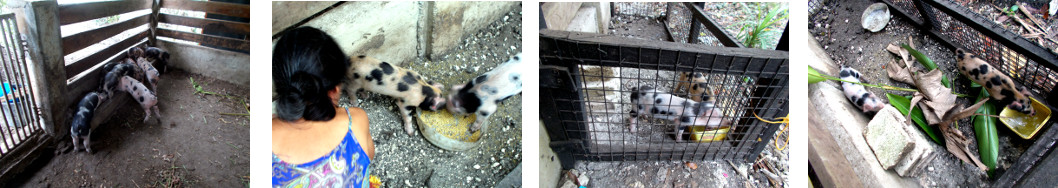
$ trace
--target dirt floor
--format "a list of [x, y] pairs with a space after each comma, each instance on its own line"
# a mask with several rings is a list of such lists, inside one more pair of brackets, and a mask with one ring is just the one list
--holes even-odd
[[[393, 98], [368, 92], [370, 97], [360, 99], [359, 105], [366, 110], [371, 121], [371, 133], [374, 138], [376, 150], [376, 157], [372, 164], [372, 174], [379, 177], [384, 187], [492, 187], [522, 162], [521, 149], [521, 109], [522, 95], [516, 95], [501, 103], [498, 111], [489, 118], [489, 130], [476, 148], [460, 152], [447, 151], [430, 143], [418, 131], [415, 136], [408, 136], [404, 131], [400, 114]], [[418, 72], [427, 79], [441, 83], [446, 86], [445, 95], [449, 94], [447, 88], [457, 84], [462, 84], [504, 62], [522, 50], [521, 41], [521, 11], [515, 11], [507, 14], [472, 36], [468, 36], [460, 46], [441, 58], [432, 61], [421, 59], [414, 62], [404, 62], [401, 66]], [[343, 106], [349, 104], [347, 98], [343, 98]]]
[[[899, 58], [884, 49], [889, 44], [908, 43], [909, 39], [914, 41], [913, 46], [930, 58], [951, 78], [958, 78], [953, 83], [955, 93], [973, 93], [977, 91], [968, 89], [970, 82], [962, 77], [955, 69], [954, 50], [944, 47], [932, 38], [922, 34], [920, 30], [914, 27], [902, 17], [894, 15], [884, 30], [874, 33], [863, 29], [860, 23], [862, 13], [873, 1], [840, 1], [840, 3], [828, 2], [815, 12], [810, 14], [809, 30], [836, 63], [854, 68], [863, 73], [865, 80], [870, 83], [891, 85], [899, 87], [912, 87], [909, 85], [889, 80], [884, 69], [884, 65]], [[938, 150], [941, 155], [929, 166], [930, 172], [918, 178], [923, 186], [979, 186], [990, 181], [985, 175], [970, 164], [963, 163], [944, 150]], [[1032, 142], [1019, 138], [1010, 130], [1004, 127], [997, 127], [999, 138], [1000, 153], [995, 176], [1000, 174], [1022, 155]], [[958, 127], [967, 138], [975, 138], [971, 122], [967, 119], [958, 122]], [[873, 93], [883, 97], [886, 91], [875, 88], [868, 88]], [[957, 103], [969, 106], [969, 98], [959, 98]], [[976, 140], [969, 146], [975, 155], [977, 152]], [[890, 91], [888, 92], [901, 95], [910, 95], [910, 92]], [[882, 100], [888, 102], [887, 98], [881, 97]]]
[[224, 187], [246, 187], [249, 180], [249, 116], [220, 115], [219, 113], [248, 113], [244, 102], [221, 97], [195, 94], [189, 80], [190, 76], [207, 91], [229, 95], [241, 100], [248, 100], [249, 88], [219, 80], [177, 70], [163, 75], [158, 87], [162, 118], [160, 125], [153, 116], [146, 124], [142, 121], [144, 113], [135, 102], [130, 102], [127, 110], [117, 112], [92, 132], [92, 155], [83, 151], [73, 153], [69, 138], [60, 138], [54, 153], [47, 151], [24, 172], [23, 182], [13, 183], [25, 187], [191, 187], [205, 185]]

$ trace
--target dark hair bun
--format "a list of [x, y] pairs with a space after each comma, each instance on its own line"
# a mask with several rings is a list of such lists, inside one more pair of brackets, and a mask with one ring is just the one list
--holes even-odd
[[331, 98], [327, 95], [328, 91], [336, 87], [344, 79], [348, 66], [345, 55], [331, 37], [322, 31], [309, 27], [302, 27], [288, 31], [277, 41], [273, 55], [273, 81], [276, 88], [277, 100], [276, 109], [278, 118], [288, 121], [294, 121], [302, 118], [312, 121], [325, 121], [334, 118], [336, 112]]

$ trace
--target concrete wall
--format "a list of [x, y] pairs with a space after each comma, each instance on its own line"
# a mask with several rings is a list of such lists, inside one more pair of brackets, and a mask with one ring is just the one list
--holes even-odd
[[430, 45], [428, 53], [432, 60], [447, 53], [458, 45], [471, 34], [477, 33], [475, 32], [486, 27], [491, 23], [503, 17], [508, 12], [515, 9], [520, 9], [520, 3], [516, 2], [470, 2], [449, 1], [445, 2], [435, 2], [430, 16], [430, 23], [432, 26], [430, 32]]
[[282, 30], [303, 20], [339, 2], [319, 1], [303, 2], [281, 1], [272, 2], [272, 15], [285, 15], [272, 18], [272, 35], [275, 35]]
[[248, 54], [221, 50], [200, 46], [175, 43], [159, 40], [158, 43], [159, 48], [165, 49], [171, 54], [169, 67], [184, 70], [188, 72], [195, 73], [227, 81], [236, 84], [249, 87], [250, 81], [250, 59]]
[[[435, 57], [446, 54], [470, 34], [475, 33], [489, 24], [502, 18], [504, 14], [512, 10], [520, 10], [520, 2], [346, 2], [300, 25], [318, 28], [330, 34], [348, 55], [369, 55], [393, 63], [398, 61], [401, 65], [421, 57]], [[280, 5], [273, 1], [273, 12], [274, 20], [287, 20], [283, 23], [297, 22], [312, 14], [296, 11], [278, 11], [276, 7], [285, 6], [289, 7], [308, 6], [307, 2], [286, 2]], [[273, 33], [287, 28], [273, 28]]]
[[[418, 56], [419, 50], [417, 39], [419, 12], [424, 3], [412, 2], [376, 2], [347, 2], [307, 22], [303, 26], [315, 27], [330, 34], [348, 55], [370, 55], [391, 62], [406, 62]], [[273, 17], [283, 17], [274, 13]]]

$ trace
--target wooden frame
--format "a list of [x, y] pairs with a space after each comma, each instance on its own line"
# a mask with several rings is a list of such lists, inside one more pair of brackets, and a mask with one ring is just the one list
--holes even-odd
[[149, 31], [144, 31], [127, 38], [126, 38], [119, 42], [89, 56], [66, 65], [66, 78], [69, 79], [100, 63], [114, 55], [123, 52], [134, 44], [138, 43], [147, 37]]
[[62, 39], [63, 45], [63, 54], [68, 55], [77, 51], [98, 43], [115, 35], [133, 28], [148, 24], [149, 16], [145, 15], [118, 23], [87, 31], [68, 36]]
[[230, 16], [246, 18], [250, 18], [250, 6], [248, 5], [231, 3], [200, 1], [178, 0], [166, 0], [161, 2], [161, 8], [201, 11], [208, 13], [225, 15]]
[[211, 35], [202, 34], [177, 31], [166, 29], [158, 28], [157, 30], [158, 36], [160, 36], [189, 41], [198, 42], [202, 45], [214, 46], [245, 51], [249, 51], [249, 40], [236, 39]]
[[164, 23], [191, 27], [215, 29], [222, 32], [243, 35], [249, 35], [250, 28], [249, 23], [237, 22], [204, 18], [196, 18], [158, 13], [161, 8], [198, 11], [214, 14], [248, 18], [250, 9], [249, 5], [229, 3], [180, 0], [154, 0], [150, 1], [133, 0], [129, 1], [108, 1], [87, 3], [69, 4], [59, 6], [59, 15], [60, 25], [72, 24], [140, 10], [151, 10], [150, 14], [145, 15], [102, 27], [67, 36], [62, 38], [63, 55], [68, 55], [81, 50], [105, 40], [113, 36], [137, 27], [148, 25], [149, 29], [134, 35], [89, 56], [66, 64], [66, 79], [71, 78], [95, 66], [113, 56], [142, 41], [146, 38], [149, 44], [153, 44], [156, 37], [160, 36], [200, 43], [201, 45], [217, 47], [240, 51], [249, 51], [249, 40], [204, 34], [186, 32], [157, 28], [157, 23]]
[[223, 20], [211, 19], [196, 18], [165, 14], [159, 14], [159, 22], [163, 23], [186, 26], [192, 27], [216, 29], [224, 32], [245, 35], [250, 35], [250, 24], [248, 23], [236, 22]]
[[64, 25], [86, 21], [140, 10], [149, 9], [150, 7], [150, 1], [138, 0], [132, 0], [128, 1], [108, 1], [85, 3], [70, 4], [60, 5], [58, 9], [60, 25]]

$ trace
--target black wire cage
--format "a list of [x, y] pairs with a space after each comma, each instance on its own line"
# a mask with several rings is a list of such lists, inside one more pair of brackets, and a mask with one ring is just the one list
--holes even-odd
[[[991, 19], [979, 14], [968, 8], [973, 1], [929, 0], [881, 0], [880, 2], [887, 4], [893, 14], [904, 18], [924, 34], [936, 39], [943, 45], [951, 49], [952, 55], [957, 48], [967, 50], [988, 62], [1005, 74], [1028, 89], [1050, 108], [1058, 101], [1058, 54], [1036, 43], [1046, 39], [1038, 36], [1026, 38], [1005, 28]], [[1040, 185], [1054, 184], [1052, 162], [1046, 162], [1048, 158], [1058, 158], [1058, 153], [1053, 152], [1058, 140], [1058, 129], [1055, 128], [1054, 121], [1049, 120], [1046, 126], [1014, 164], [999, 173], [992, 186], [997, 187], [1011, 187], [1020, 182], [1034, 182]], [[825, 0], [809, 0], [809, 14], [816, 14], [827, 3], [840, 3], [840, 1], [832, 2]], [[1033, 7], [1041, 7], [1049, 1], [1024, 2]], [[1007, 1], [997, 1], [991, 3], [1014, 3]]]
[[[753, 161], [771, 140], [781, 125], [761, 121], [786, 116], [788, 109], [788, 53], [784, 51], [747, 48], [715, 47], [683, 43], [643, 40], [608, 35], [548, 30], [542, 30], [540, 36], [540, 114], [550, 138], [552, 148], [562, 160], [563, 167], [570, 168], [575, 160], [606, 161], [730, 159]], [[693, 141], [694, 131], [685, 131], [678, 136], [675, 121], [639, 117], [636, 132], [629, 129], [630, 111], [637, 106], [631, 102], [630, 95], [640, 86], [649, 86], [687, 99], [691, 94], [685, 89], [673, 91], [681, 83], [698, 85], [708, 89], [707, 93], [714, 100], [715, 108], [722, 112], [724, 121], [730, 122], [725, 138], [710, 142]], [[679, 79], [682, 73], [702, 74], [705, 79], [691, 81]], [[705, 137], [722, 135], [706, 132]], [[677, 142], [677, 136], [687, 138]]]

